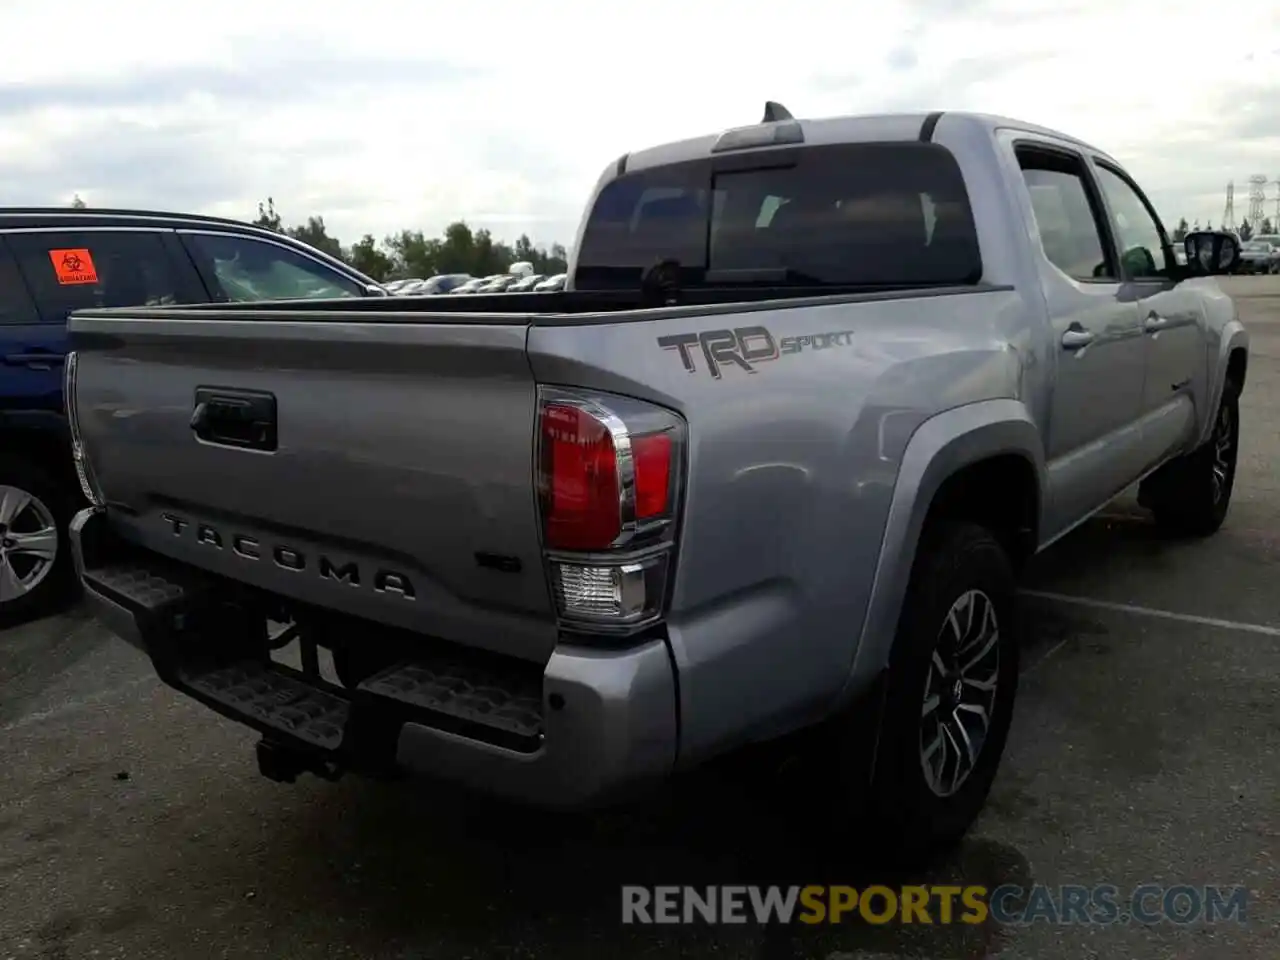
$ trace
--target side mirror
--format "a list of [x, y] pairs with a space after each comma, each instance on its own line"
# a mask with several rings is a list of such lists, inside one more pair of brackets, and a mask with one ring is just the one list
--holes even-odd
[[367, 284], [364, 289], [365, 296], [376, 297], [386, 297], [391, 295], [385, 288], [378, 284]]
[[1188, 268], [1193, 274], [1217, 276], [1231, 273], [1240, 262], [1241, 252], [1238, 239], [1234, 235], [1221, 231], [1197, 231], [1187, 235], [1184, 240]]

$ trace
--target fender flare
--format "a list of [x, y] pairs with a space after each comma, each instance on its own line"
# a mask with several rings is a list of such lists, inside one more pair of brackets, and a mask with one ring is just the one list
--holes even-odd
[[1048, 482], [1041, 434], [1024, 404], [1011, 398], [977, 402], [940, 413], [922, 423], [911, 436], [901, 459], [880, 548], [870, 596], [839, 703], [845, 705], [871, 686], [886, 668], [915, 559], [918, 542], [935, 495], [946, 480], [962, 468], [992, 457], [1011, 454], [1024, 457], [1034, 470], [1039, 489], [1039, 514], [1044, 516]]
[[1195, 446], [1198, 447], [1207, 442], [1212, 432], [1225, 383], [1231, 354], [1234, 350], [1244, 348], [1247, 357], [1249, 346], [1249, 335], [1243, 324], [1237, 319], [1232, 319], [1222, 330], [1218, 342], [1217, 355], [1210, 368], [1210, 391], [1209, 402], [1200, 425], [1200, 434]]

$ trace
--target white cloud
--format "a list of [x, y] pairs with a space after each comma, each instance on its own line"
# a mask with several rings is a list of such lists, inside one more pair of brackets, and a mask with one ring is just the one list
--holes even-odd
[[1245, 212], [1246, 176], [1260, 171], [1280, 179], [1280, 10], [1251, 7], [1217, 15], [1201, 2], [1044, 2], [1040, 0], [905, 0], [897, 4], [703, 0], [651, 0], [638, 7], [555, 0], [535, 6], [497, 0], [445, 9], [394, 0], [335, 6], [290, 0], [228, 0], [192, 8], [145, 0], [117, 0], [69, 30], [66, 7], [12, 0], [0, 9], [0, 179], [8, 203], [64, 203], [77, 191], [91, 203], [193, 210], [247, 218], [269, 193], [288, 222], [319, 212], [343, 240], [417, 226], [433, 233], [458, 217], [512, 239], [523, 230], [540, 242], [571, 240], [581, 204], [602, 168], [625, 151], [756, 120], [765, 99], [778, 99], [800, 117], [908, 109], [975, 109], [1037, 121], [1089, 140], [1126, 162], [1168, 219], [1221, 217], [1225, 183], [1236, 179], [1238, 216]]

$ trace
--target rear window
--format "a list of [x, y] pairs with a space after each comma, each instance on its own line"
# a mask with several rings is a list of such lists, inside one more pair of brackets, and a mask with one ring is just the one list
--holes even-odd
[[637, 287], [645, 271], [664, 259], [678, 261], [681, 285], [730, 286], [734, 284], [868, 287], [970, 284], [981, 279], [982, 267], [973, 216], [961, 172], [952, 155], [942, 146], [913, 142], [803, 147], [757, 155], [730, 155], [638, 171], [609, 182], [597, 198], [582, 236], [575, 279], [577, 289], [621, 289]]

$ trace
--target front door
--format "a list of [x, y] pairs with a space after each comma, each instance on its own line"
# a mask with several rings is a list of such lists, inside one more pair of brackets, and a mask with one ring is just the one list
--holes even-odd
[[1095, 168], [1121, 253], [1121, 266], [1125, 283], [1140, 309], [1146, 346], [1146, 358], [1143, 396], [1144, 470], [1179, 452], [1189, 437], [1193, 436], [1196, 410], [1208, 401], [1209, 391], [1205, 323], [1200, 300], [1187, 280], [1181, 281], [1178, 267], [1160, 220], [1137, 186], [1124, 173], [1104, 162], [1095, 160]]

